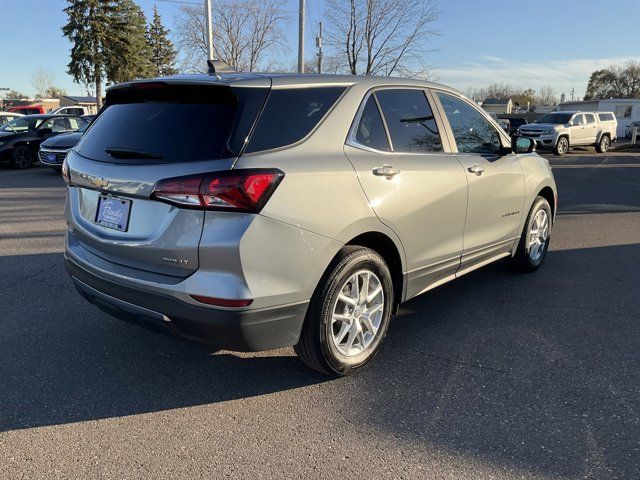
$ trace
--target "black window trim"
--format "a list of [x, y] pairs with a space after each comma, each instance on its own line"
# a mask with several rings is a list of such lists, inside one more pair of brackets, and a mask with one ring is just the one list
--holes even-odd
[[[360, 104], [350, 128], [344, 144], [349, 146], [374, 153], [389, 155], [440, 155], [454, 153], [451, 149], [448, 134], [444, 132], [445, 126], [440, 116], [440, 105], [435, 105], [430, 94], [430, 87], [414, 85], [383, 85], [374, 87], [367, 91]], [[402, 152], [394, 151], [393, 145], [385, 118], [375, 93], [382, 90], [419, 90], [423, 92], [428, 105], [432, 112], [438, 129], [442, 146], [442, 151], [424, 152]], [[386, 134], [388, 143], [391, 151], [384, 151], [378, 150], [360, 143], [356, 140], [357, 129], [368, 100], [372, 95], [382, 119]]]

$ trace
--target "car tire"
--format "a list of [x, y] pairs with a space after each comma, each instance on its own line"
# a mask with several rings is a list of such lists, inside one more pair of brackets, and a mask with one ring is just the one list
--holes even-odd
[[[523, 228], [522, 234], [514, 256], [508, 259], [509, 264], [514, 270], [525, 272], [531, 272], [537, 270], [543, 263], [549, 248], [550, 234], [553, 220], [551, 208], [549, 202], [543, 197], [537, 196], [530, 210]], [[534, 242], [534, 237], [537, 232], [538, 235]]]
[[[333, 376], [343, 376], [352, 374], [363, 368], [377, 353], [388, 329], [394, 303], [392, 278], [388, 267], [383, 258], [373, 250], [358, 246], [346, 246], [340, 250], [325, 272], [312, 297], [301, 332], [299, 340], [294, 349], [300, 360], [309, 367], [322, 373]], [[367, 299], [363, 295], [366, 280]], [[355, 303], [344, 303], [344, 297]]]
[[610, 138], [606, 135], [602, 135], [596, 147], [596, 151], [599, 153], [606, 153], [609, 149], [611, 142]]
[[557, 142], [554, 148], [554, 154], [558, 156], [561, 156], [567, 153], [569, 150], [570, 145], [567, 137], [560, 137]]
[[28, 168], [32, 165], [33, 161], [33, 153], [29, 147], [25, 145], [18, 145], [14, 147], [12, 154], [10, 163], [13, 167], [23, 169]]

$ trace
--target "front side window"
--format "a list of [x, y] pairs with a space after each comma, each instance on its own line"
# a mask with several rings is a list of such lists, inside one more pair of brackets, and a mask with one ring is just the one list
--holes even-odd
[[52, 118], [46, 121], [41, 124], [40, 129], [51, 129], [55, 133], [60, 133], [68, 131], [69, 129], [67, 125], [67, 121], [66, 117], [61, 117], [59, 118]]
[[571, 124], [575, 126], [579, 125], [583, 125], [584, 123], [583, 115], [580, 114], [573, 117]]
[[88, 124], [87, 120], [83, 118], [79, 117], [69, 117], [68, 120], [69, 123], [69, 127], [71, 131], [75, 131], [84, 126]]
[[246, 149], [247, 153], [273, 149], [290, 145], [303, 139], [316, 127], [328, 111], [335, 103], [344, 91], [345, 87], [334, 87], [289, 88], [272, 90]]
[[28, 117], [18, 117], [4, 125], [4, 126], [0, 128], [0, 132], [5, 132], [22, 133], [35, 130], [42, 122], [41, 118], [26, 116]]
[[382, 151], [390, 151], [390, 147], [382, 118], [373, 94], [368, 99], [362, 112], [355, 134], [355, 140], [362, 145], [374, 149]]
[[389, 131], [394, 152], [414, 153], [437, 152], [442, 151], [442, 144], [436, 123], [433, 114], [423, 90], [411, 89], [386, 89], [377, 91], [375, 94], [378, 100]]
[[464, 101], [454, 96], [442, 93], [437, 93], [449, 122], [457, 147], [459, 153], [492, 154], [498, 154], [502, 147], [498, 132], [480, 112]]

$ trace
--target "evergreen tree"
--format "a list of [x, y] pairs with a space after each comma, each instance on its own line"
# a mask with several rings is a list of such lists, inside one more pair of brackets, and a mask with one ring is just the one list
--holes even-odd
[[113, 32], [111, 28], [112, 18], [116, 11], [117, 4], [115, 0], [67, 0], [69, 5], [64, 10], [68, 17], [68, 23], [62, 28], [62, 32], [72, 43], [71, 58], [68, 68], [68, 72], [76, 82], [95, 86], [98, 109], [102, 103], [102, 84], [105, 77], [110, 60], [110, 45], [112, 41]]
[[138, 78], [146, 78], [153, 75], [153, 68], [151, 60], [151, 49], [146, 39], [147, 23], [142, 9], [132, 0], [117, 0], [115, 10], [111, 22], [111, 29], [114, 34], [109, 54], [110, 58], [107, 67], [107, 77], [112, 81], [117, 83], [132, 80]]
[[175, 68], [175, 63], [177, 54], [173, 44], [168, 37], [169, 30], [164, 27], [161, 17], [155, 5], [154, 4], [153, 20], [148, 29], [147, 34], [147, 42], [151, 49], [151, 61], [153, 69], [153, 76], [162, 76], [173, 75], [179, 72]]

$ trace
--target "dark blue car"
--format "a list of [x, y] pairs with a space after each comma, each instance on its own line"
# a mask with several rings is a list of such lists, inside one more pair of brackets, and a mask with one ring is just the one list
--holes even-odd
[[81, 128], [74, 132], [61, 134], [48, 139], [41, 144], [38, 156], [41, 164], [57, 171], [61, 171], [63, 161], [70, 150], [75, 147], [88, 127], [89, 123], [85, 123]]

